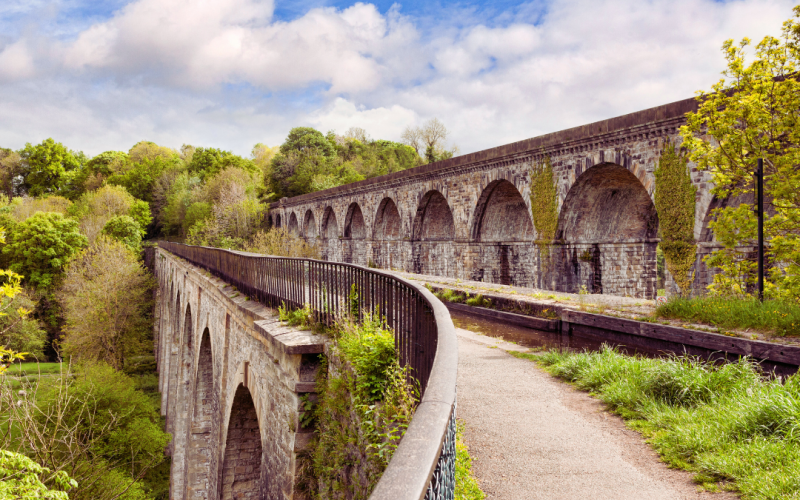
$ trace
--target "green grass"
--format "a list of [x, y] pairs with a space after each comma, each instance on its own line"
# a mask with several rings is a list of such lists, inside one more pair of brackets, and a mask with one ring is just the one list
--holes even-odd
[[6, 375], [18, 377], [21, 376], [37, 376], [40, 374], [44, 375], [57, 374], [61, 373], [61, 363], [46, 363], [27, 362], [23, 363], [15, 363], [10, 366], [6, 372]]
[[756, 365], [750, 359], [723, 365], [710, 365], [688, 357], [657, 359], [623, 355], [611, 348], [605, 347], [599, 352], [571, 353], [551, 350], [538, 354], [521, 353], [512, 355], [535, 360], [549, 372], [598, 397], [625, 419], [630, 427], [641, 432], [669, 465], [694, 472], [696, 482], [712, 490], [721, 487], [739, 491], [744, 499], [761, 500], [776, 499], [800, 499], [800, 373], [784, 379], [763, 379]]
[[731, 298], [707, 296], [705, 297], [685, 298], [675, 297], [657, 308], [655, 314], [659, 317], [710, 324], [722, 329], [749, 329], [779, 335], [800, 335], [800, 305], [790, 301], [767, 300], [762, 303], [755, 299]]
[[483, 500], [485, 495], [480, 488], [477, 479], [473, 476], [471, 468], [472, 464], [468, 449], [463, 437], [464, 425], [463, 421], [457, 420], [456, 447], [455, 484], [455, 500]]

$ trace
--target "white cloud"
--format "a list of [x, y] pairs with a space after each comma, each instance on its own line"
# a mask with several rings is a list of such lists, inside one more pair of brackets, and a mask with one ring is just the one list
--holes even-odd
[[374, 137], [398, 140], [403, 128], [436, 116], [445, 123], [463, 152], [469, 152], [693, 96], [695, 90], [712, 86], [725, 64], [719, 48], [725, 39], [779, 34], [782, 21], [791, 16], [792, 2], [779, 0], [738, 0], [721, 4], [710, 0], [560, 0], [548, 4], [544, 17], [521, 8], [515, 16], [502, 15], [503, 24], [453, 7], [452, 19], [420, 20], [394, 7], [382, 15], [372, 4], [358, 3], [346, 9], [316, 8], [291, 21], [275, 21], [272, 1], [134, 0], [111, 16], [63, 40], [30, 30], [0, 47], [0, 123], [13, 124], [0, 127], [0, 145], [15, 147], [50, 136], [91, 153], [128, 147], [144, 137], [176, 148], [183, 142], [227, 148], [244, 155], [255, 142], [280, 143], [291, 126], [310, 124], [324, 130], [362, 126]]

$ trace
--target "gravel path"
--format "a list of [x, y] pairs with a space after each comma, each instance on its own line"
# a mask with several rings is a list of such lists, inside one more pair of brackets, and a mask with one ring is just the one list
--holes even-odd
[[503, 350], [527, 350], [515, 345], [459, 328], [458, 417], [466, 423], [465, 438], [473, 460], [473, 470], [488, 498], [513, 500], [528, 499], [712, 499], [725, 500], [739, 498], [733, 494], [698, 492], [690, 473], [667, 468], [637, 433], [626, 428], [621, 419], [606, 412], [600, 402], [543, 372], [532, 362], [512, 357]]

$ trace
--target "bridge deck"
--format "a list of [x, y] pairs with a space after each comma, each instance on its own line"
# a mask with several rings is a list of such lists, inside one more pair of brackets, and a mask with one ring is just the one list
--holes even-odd
[[[458, 378], [459, 416], [466, 424], [465, 438], [473, 460], [473, 470], [488, 498], [501, 500], [540, 499], [593, 499], [636, 500], [707, 499], [725, 500], [739, 498], [733, 494], [698, 492], [690, 473], [667, 468], [637, 433], [626, 428], [621, 419], [604, 411], [600, 402], [549, 376], [530, 362], [512, 357], [502, 350], [528, 350], [519, 346], [459, 329], [459, 374]], [[498, 345], [500, 349], [489, 349], [488, 345]]]

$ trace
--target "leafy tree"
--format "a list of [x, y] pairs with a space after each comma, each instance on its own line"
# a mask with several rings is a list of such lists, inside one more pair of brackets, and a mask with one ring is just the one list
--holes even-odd
[[148, 225], [152, 222], [149, 205], [145, 202], [136, 199], [122, 187], [113, 185], [107, 185], [95, 191], [84, 193], [76, 202], [68, 213], [80, 221], [81, 230], [88, 238], [91, 243], [102, 230], [108, 220], [116, 216], [126, 215], [131, 217], [139, 224], [141, 236], [145, 236]]
[[203, 148], [201, 147], [194, 150], [191, 161], [188, 165], [189, 172], [203, 178], [212, 176], [228, 168], [239, 168], [247, 171], [254, 172], [259, 171], [254, 162], [229, 152], [213, 148]]
[[289, 133], [286, 140], [280, 147], [280, 153], [285, 155], [291, 152], [295, 152], [308, 155], [321, 155], [325, 157], [333, 157], [335, 154], [335, 149], [333, 145], [320, 131], [309, 127], [294, 127]]
[[405, 144], [413, 148], [418, 154], [423, 150], [425, 154], [425, 158], [428, 163], [438, 161], [452, 157], [458, 154], [458, 147], [454, 146], [449, 150], [445, 148], [445, 143], [448, 133], [446, 127], [436, 118], [432, 118], [425, 123], [422, 127], [407, 127], [401, 136]]
[[78, 232], [78, 222], [59, 213], [49, 212], [38, 212], [17, 226], [14, 235], [14, 241], [2, 250], [9, 255], [12, 270], [25, 276], [27, 281], [34, 286], [47, 289], [53, 285], [63, 272], [65, 266], [76, 253], [87, 244], [87, 238]]
[[21, 156], [16, 152], [10, 149], [4, 148], [0, 148], [0, 191], [10, 199], [14, 196], [20, 194], [19, 190], [23, 174], [24, 173]]
[[[794, 19], [784, 22], [781, 38], [766, 37], [755, 47], [755, 59], [749, 66], [745, 60], [745, 52], [751, 40], [744, 38], [737, 47], [731, 39], [724, 43], [723, 50], [728, 64], [721, 80], [712, 87], [712, 93], [702, 92], [698, 95], [699, 108], [697, 112], [687, 114], [687, 125], [681, 128], [684, 146], [689, 152], [689, 158], [712, 175], [715, 186], [713, 191], [719, 198], [740, 197], [751, 199], [754, 172], [758, 158], [764, 158], [766, 206], [770, 216], [765, 223], [765, 237], [773, 263], [768, 290], [773, 296], [800, 297], [800, 171], [797, 167], [800, 162], [800, 81], [796, 78], [800, 65], [800, 24]], [[753, 263], [748, 261], [740, 247], [754, 244], [755, 220], [751, 203], [746, 202], [739, 205], [717, 209], [712, 227], [717, 238], [725, 247], [705, 259], [709, 265], [720, 268], [723, 272], [715, 277], [710, 290], [719, 293], [747, 294], [754, 281]], [[795, 19], [800, 18], [800, 6], [794, 8]]]
[[80, 164], [80, 156], [68, 150], [63, 144], [55, 142], [52, 138], [48, 138], [38, 145], [34, 146], [29, 143], [21, 150], [20, 154], [23, 164], [24, 187], [31, 196], [39, 196], [50, 193], [56, 193], [68, 186]]
[[158, 145], [150, 141], [140, 141], [131, 148], [128, 153], [128, 156], [131, 162], [138, 163], [147, 160], [156, 160], [154, 159], [170, 160], [178, 157], [179, 155], [176, 151], [166, 147]]
[[143, 343], [148, 334], [147, 321], [151, 298], [152, 279], [135, 254], [122, 242], [100, 236], [94, 245], [84, 250], [72, 261], [67, 269], [58, 297], [63, 309], [65, 322], [63, 346], [66, 353], [79, 359], [102, 360], [117, 369], [123, 369], [127, 356], [141, 353], [146, 347]]
[[142, 241], [142, 236], [139, 224], [131, 217], [125, 215], [115, 216], [108, 220], [103, 228], [102, 233], [126, 245], [131, 251], [138, 252]]
[[181, 167], [181, 161], [176, 157], [166, 159], [159, 157], [151, 159], [145, 158], [138, 162], [132, 164], [127, 170], [115, 174], [109, 177], [108, 183], [124, 187], [130, 194], [139, 199], [149, 202], [153, 202], [153, 191], [154, 185], [157, 180], [166, 170]]
[[[78, 486], [77, 482], [69, 477], [64, 471], [57, 471], [53, 473], [49, 468], [43, 467], [24, 455], [6, 450], [0, 450], [0, 498], [6, 499], [33, 500], [45, 499], [50, 500], [68, 500], [68, 491]], [[44, 481], [52, 483], [55, 488], [50, 488]]]
[[26, 356], [39, 359], [43, 357], [47, 338], [47, 332], [43, 330], [37, 321], [29, 316], [34, 309], [36, 305], [24, 290], [20, 290], [14, 297], [4, 297], [0, 306], [0, 344], [18, 352], [24, 352]]

